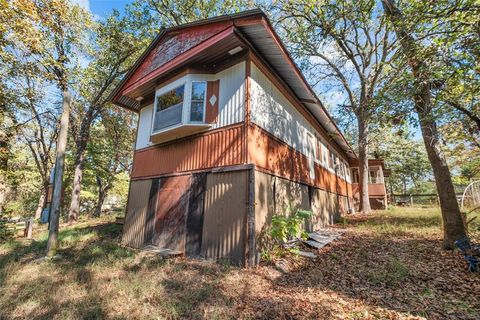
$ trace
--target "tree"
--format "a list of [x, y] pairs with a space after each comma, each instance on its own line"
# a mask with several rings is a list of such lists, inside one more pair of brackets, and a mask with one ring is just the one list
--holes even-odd
[[391, 171], [390, 181], [394, 192], [399, 193], [407, 194], [407, 190], [411, 187], [419, 189], [420, 183], [426, 178], [431, 175], [431, 167], [424, 148], [420, 142], [413, 140], [410, 133], [406, 130], [401, 129], [397, 130], [391, 127], [384, 127], [381, 134], [377, 135], [371, 145], [372, 157], [384, 159], [386, 164]]
[[56, 254], [59, 221], [60, 215], [61, 199], [65, 153], [66, 149], [70, 109], [72, 98], [69, 84], [79, 62], [74, 60], [79, 58], [86, 35], [85, 30], [88, 30], [91, 21], [88, 13], [77, 5], [72, 5], [68, 0], [39, 0], [34, 2], [26, 0], [18, 0], [13, 3], [14, 11], [18, 13], [17, 19], [27, 22], [31, 27], [30, 33], [21, 30], [14, 33], [19, 50], [23, 51], [31, 60], [36, 62], [44, 71], [43, 75], [49, 80], [53, 82], [62, 96], [62, 109], [58, 139], [56, 146], [55, 175], [53, 196], [50, 214], [49, 233], [47, 245], [47, 256], [52, 256]]
[[[433, 111], [434, 106], [432, 103], [432, 86], [434, 86], [434, 79], [429, 66], [424, 59], [424, 55], [426, 51], [422, 40], [416, 39], [414, 35], [414, 28], [418, 26], [418, 19], [414, 25], [404, 15], [394, 0], [382, 0], [386, 16], [390, 19], [402, 49], [402, 53], [410, 68], [413, 78], [412, 88], [413, 86], [412, 97], [415, 111], [419, 121], [424, 142], [428, 157], [432, 167], [439, 197], [443, 220], [444, 236], [443, 247], [446, 249], [453, 249], [455, 241], [466, 236], [464, 223], [460, 213], [449, 168], [443, 153], [439, 134], [435, 120], [435, 115]], [[418, 15], [421, 12], [416, 11]]]
[[93, 126], [94, 136], [90, 141], [87, 148], [87, 166], [90, 174], [95, 181], [97, 186], [97, 200], [93, 210], [93, 216], [100, 216], [102, 207], [109, 193], [117, 182], [119, 175], [123, 172], [130, 172], [132, 161], [132, 152], [131, 147], [135, 140], [133, 121], [134, 116], [131, 112], [112, 107], [103, 112], [101, 121], [97, 124]]
[[106, 21], [98, 24], [95, 29], [96, 41], [90, 63], [82, 72], [82, 79], [77, 86], [80, 94], [81, 107], [76, 110], [73, 115], [72, 130], [75, 142], [74, 174], [71, 199], [68, 216], [69, 223], [76, 222], [80, 211], [80, 195], [86, 149], [90, 139], [90, 128], [94, 122], [108, 106], [108, 99], [109, 95], [122, 76], [126, 73], [133, 60], [140, 52], [145, 39], [137, 38], [133, 31], [129, 30], [128, 17], [120, 17], [119, 12], [114, 12]]
[[[85, 160], [85, 154], [90, 138], [90, 129], [102, 112], [108, 112], [108, 96], [118, 82], [141, 53], [161, 27], [167, 27], [217, 15], [224, 13], [238, 11], [243, 7], [242, 2], [234, 1], [222, 1], [214, 0], [198, 2], [198, 1], [187, 0], [185, 1], [137, 1], [127, 7], [124, 16], [115, 11], [105, 22], [98, 23], [95, 29], [96, 38], [90, 64], [84, 71], [82, 76], [83, 80], [78, 85], [82, 107], [77, 109], [73, 116], [72, 127], [75, 143], [75, 156], [74, 163], [75, 169], [68, 218], [69, 222], [76, 221], [80, 212], [80, 203], [81, 185]], [[98, 170], [102, 170], [101, 165]]]
[[373, 0], [349, 1], [304, 1], [300, 2], [284, 0], [279, 2], [278, 9], [280, 13], [279, 23], [283, 30], [288, 43], [296, 57], [302, 60], [303, 69], [308, 70], [314, 86], [326, 92], [333, 89], [342, 91], [341, 95], [346, 95], [345, 101], [339, 101], [338, 105], [346, 114], [355, 116], [358, 133], [359, 180], [360, 194], [360, 210], [366, 213], [371, 212], [368, 191], [368, 175], [369, 131], [375, 116], [380, 113], [381, 102], [379, 98], [381, 89], [385, 88], [389, 78], [388, 64], [393, 54], [394, 46], [390, 32], [383, 15]]

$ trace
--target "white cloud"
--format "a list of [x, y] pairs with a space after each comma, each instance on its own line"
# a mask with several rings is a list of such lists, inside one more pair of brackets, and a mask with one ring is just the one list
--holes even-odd
[[70, 0], [74, 3], [77, 4], [81, 7], [89, 11], [90, 11], [90, 1], [88, 0]]

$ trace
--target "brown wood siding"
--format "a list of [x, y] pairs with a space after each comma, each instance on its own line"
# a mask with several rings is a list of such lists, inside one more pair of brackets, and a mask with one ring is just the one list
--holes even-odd
[[207, 174], [205, 200], [204, 223], [202, 241], [202, 254], [205, 258], [218, 260], [224, 259], [229, 261], [234, 264], [241, 265], [245, 263], [246, 219], [248, 203], [248, 176], [249, 170], [237, 171]]
[[[386, 193], [385, 185], [383, 184], [368, 184], [369, 197], [381, 197], [379, 198], [385, 197]], [[357, 197], [358, 199], [359, 195], [359, 187], [358, 183], [354, 183], [353, 185], [352, 183], [352, 195]]]
[[309, 175], [309, 165], [308, 158], [256, 125], [250, 125], [248, 131], [248, 151], [249, 161], [265, 171], [293, 181], [304, 183], [331, 192], [338, 193], [342, 195], [352, 195], [349, 184], [343, 179], [317, 164], [315, 164], [315, 178], [313, 181]]
[[179, 140], [166, 144], [151, 147], [136, 151], [134, 155], [133, 167], [131, 177], [133, 179], [157, 176], [168, 173], [184, 172], [231, 165], [235, 165], [243, 163], [245, 151], [244, 138], [244, 128], [242, 124], [237, 124], [231, 126], [210, 131], [205, 133]]
[[132, 181], [130, 187], [128, 203], [122, 235], [122, 243], [128, 246], [136, 248], [140, 248], [144, 245], [145, 237], [145, 230], [150, 193], [152, 184], [152, 180], [142, 180], [140, 181]]
[[155, 217], [155, 233], [153, 243], [161, 248], [166, 248], [179, 251], [184, 251], [185, 247], [185, 232], [186, 222], [189, 200], [189, 192], [191, 175], [182, 175], [184, 176], [169, 177], [160, 179], [160, 186], [157, 198], [157, 209]]
[[[208, 123], [215, 123], [217, 122], [219, 103], [219, 80], [215, 80], [217, 81], [208, 81], [207, 84], [206, 110], [205, 121]], [[210, 103], [210, 99], [211, 99], [214, 94], [215, 96], [215, 103], [213, 104]]]

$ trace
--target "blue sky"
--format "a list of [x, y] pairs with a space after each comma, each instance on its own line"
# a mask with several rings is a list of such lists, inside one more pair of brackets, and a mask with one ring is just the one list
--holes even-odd
[[95, 15], [102, 17], [107, 17], [111, 13], [113, 9], [117, 9], [121, 12], [127, 3], [133, 2], [130, 0], [71, 0], [74, 2], [91, 11]]

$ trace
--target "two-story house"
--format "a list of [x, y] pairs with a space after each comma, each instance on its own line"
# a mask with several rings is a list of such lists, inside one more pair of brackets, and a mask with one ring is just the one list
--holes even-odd
[[200, 256], [213, 259], [227, 259], [234, 263], [253, 265], [259, 260], [258, 240], [275, 214], [289, 214], [300, 208], [314, 211], [315, 216], [307, 224], [307, 229], [316, 229], [331, 223], [342, 214], [353, 210], [353, 195], [349, 164], [356, 156], [333, 120], [317, 97], [292, 59], [262, 11], [254, 10], [200, 21], [162, 30], [112, 94], [112, 102], [139, 114], [137, 134], [126, 216], [122, 240], [127, 245], [139, 248], [148, 244], [183, 252], [188, 256]]

